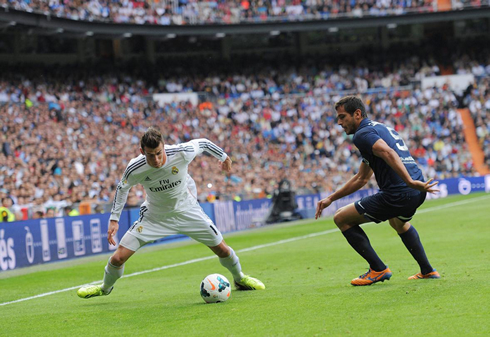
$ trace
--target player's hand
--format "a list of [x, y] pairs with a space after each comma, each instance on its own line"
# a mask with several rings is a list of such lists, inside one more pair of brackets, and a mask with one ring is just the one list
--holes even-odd
[[227, 157], [224, 162], [221, 162], [220, 160], [219, 164], [220, 170], [224, 171], [228, 173], [232, 172], [231, 171], [231, 167], [232, 161], [230, 157]]
[[315, 219], [318, 219], [320, 217], [323, 210], [324, 209], [331, 205], [332, 201], [332, 200], [328, 197], [321, 200], [317, 203], [317, 207], [315, 217]]
[[118, 230], [119, 226], [118, 221], [114, 220], [110, 220], [107, 239], [110, 244], [114, 246], [116, 245], [116, 241], [114, 240], [114, 236], [115, 236]]
[[426, 182], [418, 181], [414, 181], [412, 188], [416, 189], [423, 192], [432, 193], [438, 193], [440, 190], [436, 188], [434, 188], [438, 183], [438, 181], [435, 181], [435, 183], [433, 178], [431, 178]]

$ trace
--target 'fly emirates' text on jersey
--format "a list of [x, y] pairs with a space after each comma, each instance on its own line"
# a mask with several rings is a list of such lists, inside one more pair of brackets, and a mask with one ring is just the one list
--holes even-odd
[[205, 151], [221, 161], [225, 160], [227, 156], [222, 149], [207, 139], [195, 139], [188, 142], [176, 145], [165, 145], [164, 148], [167, 158], [165, 164], [159, 168], [154, 168], [148, 165], [146, 161], [146, 157], [142, 155], [132, 159], [129, 163], [122, 178], [117, 187], [112, 209], [110, 219], [118, 221], [127, 199], [128, 194], [131, 187], [138, 184], [143, 185], [147, 195], [148, 211], [151, 213], [162, 214], [176, 210], [182, 211], [196, 204], [196, 199], [189, 192], [187, 185], [188, 164], [198, 155]]
[[374, 155], [372, 150], [373, 146], [379, 139], [383, 139], [387, 144], [391, 148], [397, 153], [413, 180], [417, 180], [424, 181], [422, 173], [410, 153], [408, 148], [403, 140], [395, 130], [381, 123], [367, 119], [363, 119], [359, 127], [354, 134], [353, 142], [359, 150], [363, 158], [363, 162], [370, 166], [374, 173], [376, 180], [381, 191], [393, 194], [406, 193], [414, 192], [401, 178], [383, 159]]

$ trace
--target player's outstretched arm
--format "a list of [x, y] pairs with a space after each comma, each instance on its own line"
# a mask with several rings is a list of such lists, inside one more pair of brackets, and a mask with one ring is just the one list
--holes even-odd
[[433, 179], [431, 179], [427, 182], [413, 180], [399, 156], [392, 148], [388, 146], [384, 140], [380, 139], [372, 146], [373, 154], [382, 159], [394, 170], [409, 187], [423, 192], [434, 193], [439, 192], [439, 189], [432, 188], [438, 184], [438, 182], [433, 182], [432, 183]]
[[340, 199], [343, 197], [351, 194], [363, 187], [368, 182], [371, 177], [373, 173], [372, 169], [366, 164], [362, 162], [359, 169], [359, 172], [355, 175], [343, 186], [338, 190], [326, 198], [320, 200], [317, 204], [317, 208], [315, 216], [315, 219], [317, 219], [321, 216], [322, 210], [330, 206], [333, 201]]
[[132, 186], [134, 186], [137, 182], [134, 177], [131, 173], [131, 168], [134, 167], [134, 164], [142, 164], [146, 159], [139, 157], [130, 161], [126, 170], [118, 184], [115, 192], [113, 205], [111, 211], [110, 220], [114, 220], [118, 222], [123, 209], [126, 203], [129, 192]]
[[110, 220], [107, 239], [110, 244], [115, 246], [116, 244], [114, 237], [116, 234], [118, 230], [119, 226], [118, 221], [114, 220]]

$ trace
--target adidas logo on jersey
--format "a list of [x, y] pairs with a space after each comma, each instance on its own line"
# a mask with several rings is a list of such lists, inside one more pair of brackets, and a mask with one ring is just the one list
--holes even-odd
[[151, 179], [147, 176], [144, 181], [151, 181]]

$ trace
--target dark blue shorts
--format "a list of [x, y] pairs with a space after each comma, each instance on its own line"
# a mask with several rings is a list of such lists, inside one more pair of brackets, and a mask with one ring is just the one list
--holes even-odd
[[377, 223], [385, 221], [392, 218], [397, 218], [405, 222], [411, 220], [417, 209], [424, 202], [427, 194], [424, 192], [415, 191], [410, 193], [404, 193], [396, 195], [389, 194], [382, 192], [369, 196], [365, 197], [354, 203], [357, 211], [366, 218]]

